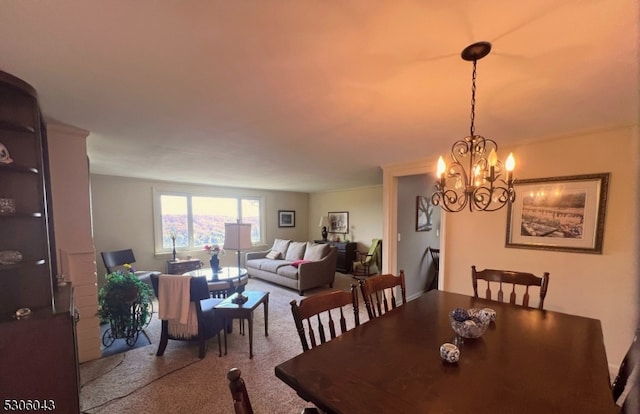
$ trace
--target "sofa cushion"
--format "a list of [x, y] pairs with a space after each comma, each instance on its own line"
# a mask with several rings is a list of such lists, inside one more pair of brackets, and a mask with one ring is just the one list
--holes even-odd
[[263, 262], [270, 261], [272, 260], [264, 258], [260, 258], [258, 259], [251, 259], [246, 261], [246, 266], [247, 268], [251, 268], [260, 269]]
[[285, 256], [285, 260], [294, 261], [303, 259], [305, 253], [307, 242], [291, 242], [288, 248]]
[[271, 250], [266, 256], [266, 258], [271, 259], [277, 259], [281, 258], [282, 254], [281, 252], [276, 250]]
[[303, 259], [310, 261], [318, 261], [324, 258], [329, 252], [330, 246], [327, 244], [323, 244], [307, 242], [307, 244]]
[[291, 261], [279, 260], [274, 260], [264, 259], [260, 264], [260, 270], [276, 273], [279, 268], [285, 266], [290, 266], [292, 262]]
[[282, 266], [278, 268], [277, 273], [278, 275], [292, 279], [297, 280], [298, 278], [298, 268], [291, 265], [285, 265], [287, 266]]
[[300, 259], [301, 260], [297, 260], [290, 264], [293, 266], [297, 268], [301, 264], [305, 263], [309, 263], [312, 261], [308, 260]]
[[278, 239], [276, 238], [273, 245], [271, 249], [273, 251], [277, 251], [281, 253], [283, 258], [284, 258], [287, 252], [289, 244], [292, 242], [289, 240]]

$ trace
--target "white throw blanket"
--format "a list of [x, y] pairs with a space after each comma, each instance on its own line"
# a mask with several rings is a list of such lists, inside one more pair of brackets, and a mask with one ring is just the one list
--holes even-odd
[[159, 276], [158, 294], [159, 308], [159, 319], [168, 321], [168, 332], [171, 337], [178, 338], [189, 338], [198, 334], [198, 327], [195, 303], [190, 301], [190, 287], [191, 277], [179, 275], [167, 275], [163, 274]]

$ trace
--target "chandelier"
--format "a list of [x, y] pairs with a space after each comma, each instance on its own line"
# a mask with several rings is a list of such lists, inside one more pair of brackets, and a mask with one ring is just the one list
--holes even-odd
[[[476, 64], [478, 60], [488, 55], [491, 50], [491, 44], [487, 42], [478, 42], [468, 46], [462, 51], [461, 56], [465, 61], [473, 61], [470, 135], [461, 140], [456, 141], [451, 148], [451, 162], [448, 167], [441, 155], [438, 160], [436, 189], [431, 198], [433, 206], [440, 206], [448, 212], [458, 212], [462, 210], [468, 205], [470, 211], [495, 211], [514, 201], [515, 195], [512, 176], [515, 165], [515, 161], [512, 152], [507, 158], [504, 164], [498, 159], [496, 142], [475, 134]], [[468, 158], [468, 171], [463, 165]]]

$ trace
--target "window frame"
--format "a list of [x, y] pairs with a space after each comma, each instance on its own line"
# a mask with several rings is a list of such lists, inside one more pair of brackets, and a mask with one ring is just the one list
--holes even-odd
[[235, 195], [219, 191], [193, 190], [178, 190], [162, 188], [153, 188], [153, 221], [154, 243], [154, 251], [156, 256], [164, 256], [172, 254], [172, 247], [164, 248], [163, 246], [161, 196], [173, 196], [186, 197], [187, 205], [187, 226], [189, 234], [189, 239], [188, 246], [184, 247], [176, 247], [176, 252], [188, 253], [201, 251], [202, 247], [193, 245], [193, 236], [192, 197], [205, 197], [234, 199], [237, 204], [237, 215], [242, 218], [242, 202], [247, 200], [254, 201], [258, 201], [259, 205], [260, 237], [260, 241], [254, 241], [252, 245], [264, 244], [265, 232], [265, 204], [264, 197], [259, 195]]

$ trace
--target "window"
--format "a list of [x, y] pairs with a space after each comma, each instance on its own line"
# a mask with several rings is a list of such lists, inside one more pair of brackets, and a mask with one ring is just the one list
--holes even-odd
[[207, 244], [217, 244], [221, 246], [224, 244], [224, 223], [236, 222], [239, 217], [243, 223], [250, 223], [252, 231], [252, 243], [259, 244], [262, 240], [261, 236], [262, 214], [262, 200], [258, 197], [243, 197], [213, 196], [197, 194], [156, 191], [154, 195], [157, 213], [155, 217], [156, 253], [162, 253], [171, 252], [173, 247], [172, 235], [175, 235], [175, 243], [176, 249], [185, 250], [201, 250]]

